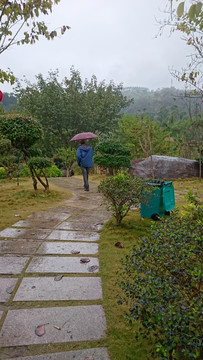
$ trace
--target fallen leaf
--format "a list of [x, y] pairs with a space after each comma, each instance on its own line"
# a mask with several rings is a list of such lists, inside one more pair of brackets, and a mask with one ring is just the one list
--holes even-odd
[[58, 275], [53, 279], [56, 281], [60, 281], [63, 277], [63, 275]]
[[79, 254], [80, 252], [81, 251], [73, 250], [70, 252], [73, 254]]
[[116, 247], [123, 248], [124, 246], [122, 243], [118, 242], [115, 244]]
[[82, 263], [86, 263], [90, 262], [90, 259], [88, 258], [81, 258], [80, 261]]
[[98, 269], [100, 268], [96, 265], [92, 265], [91, 267], [88, 267], [88, 271], [91, 272], [93, 272], [97, 270]]
[[6, 290], [6, 291], [8, 294], [12, 294], [12, 293], [14, 289], [14, 287], [8, 287]]
[[47, 325], [50, 323], [45, 323], [47, 324], [38, 325], [35, 330], [35, 334], [38, 336], [42, 336], [46, 333], [45, 329], [45, 325]]

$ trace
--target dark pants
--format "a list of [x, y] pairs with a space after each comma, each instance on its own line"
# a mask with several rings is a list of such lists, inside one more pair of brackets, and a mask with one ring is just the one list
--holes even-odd
[[84, 189], [87, 191], [89, 191], [89, 186], [88, 179], [89, 169], [90, 168], [81, 166], [82, 173], [83, 175], [84, 185]]

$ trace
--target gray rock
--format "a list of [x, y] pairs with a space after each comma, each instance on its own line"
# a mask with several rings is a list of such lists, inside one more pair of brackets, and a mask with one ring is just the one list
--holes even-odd
[[[164, 156], [153, 155], [152, 157], [154, 170], [154, 175], [155, 179], [173, 179], [182, 178], [199, 177], [199, 165], [197, 161], [183, 158]], [[151, 158], [149, 157], [144, 160], [140, 160], [132, 161], [131, 164], [130, 173], [139, 178], [152, 178], [151, 162]]]

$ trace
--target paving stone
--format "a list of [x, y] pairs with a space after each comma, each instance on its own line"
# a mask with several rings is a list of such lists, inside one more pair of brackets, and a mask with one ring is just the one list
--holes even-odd
[[56, 220], [60, 222], [67, 219], [71, 214], [64, 213], [60, 213], [44, 212], [33, 212], [32, 214], [28, 216], [28, 217], [40, 219], [53, 221]]
[[[93, 300], [102, 299], [102, 295], [101, 280], [99, 277], [64, 277], [59, 281], [55, 281], [53, 277], [48, 277], [32, 278], [24, 278], [21, 283], [14, 298], [14, 301], [30, 301], [61, 300]], [[0, 285], [1, 287], [1, 280]], [[0, 294], [1, 296], [1, 289]]]
[[100, 217], [95, 215], [89, 216], [82, 214], [77, 214], [79, 215], [74, 215], [69, 218], [69, 221], [78, 222], [80, 222], [95, 225], [99, 224], [104, 223], [109, 220], [107, 219], [109, 218], [102, 218]]
[[83, 198], [82, 200], [80, 199], [74, 201], [70, 200], [66, 200], [65, 203], [67, 205], [70, 207], [82, 209], [94, 209], [98, 207], [98, 204], [93, 202], [91, 198], [87, 199], [89, 198]]
[[[34, 356], [21, 357], [21, 359], [20, 360], [89, 360], [110, 360], [108, 353], [106, 348], [91, 348], [93, 349], [88, 349], [72, 351], [58, 353], [50, 354], [46, 354]], [[19, 360], [19, 357], [17, 358], [12, 358], [12, 360]]]
[[44, 239], [49, 233], [50, 235], [51, 230], [26, 229], [8, 228], [6, 228], [0, 232], [0, 237], [11, 238], [22, 238], [27, 239], [25, 238], [36, 239]]
[[[13, 346], [37, 344], [69, 342], [76, 341], [83, 341], [96, 340], [105, 337], [106, 323], [104, 311], [102, 305], [91, 305], [87, 306], [73, 306], [63, 307], [45, 308], [9, 310], [0, 333], [0, 346], [4, 347]], [[45, 323], [45, 333], [42, 337], [35, 334], [36, 327]], [[58, 326], [62, 330], [57, 330], [54, 325]]]
[[68, 216], [71, 216], [73, 214], [77, 214], [82, 212], [82, 209], [76, 209], [66, 206], [59, 206], [51, 208], [49, 210], [54, 212], [61, 213], [65, 213], [66, 215], [66, 212]]
[[35, 219], [31, 220], [21, 220], [12, 225], [14, 227], [26, 227], [34, 229], [38, 228], [39, 229], [51, 229], [57, 226], [60, 222], [60, 221], [56, 219], [51, 220], [36, 219], [38, 220]]
[[1, 317], [3, 313], [3, 311], [0, 311], [0, 320], [1, 318]]
[[102, 229], [104, 225], [98, 224], [93, 225], [89, 223], [89, 224], [84, 222], [80, 223], [82, 222], [62, 222], [61, 224], [57, 226], [57, 229], [72, 230], [76, 230], [93, 231], [97, 231]]
[[0, 253], [5, 254], [22, 254], [20, 255], [29, 254], [33, 254], [39, 246], [40, 245], [42, 241], [38, 240], [23, 239], [19, 239], [13, 240], [10, 239], [5, 241], [0, 241]]
[[[29, 265], [26, 271], [28, 273], [32, 272], [33, 273], [89, 273], [88, 267], [92, 266], [94, 265], [99, 267], [99, 263], [98, 258], [90, 257], [89, 256], [90, 262], [88, 263], [80, 263], [80, 258], [82, 257], [58, 257], [52, 256], [40, 257], [40, 256], [34, 258]], [[98, 272], [98, 269], [93, 272]]]
[[64, 240], [83, 241], [98, 241], [100, 236], [99, 233], [93, 232], [73, 231], [54, 230], [53, 230], [49, 236], [48, 235], [47, 240]]
[[12, 291], [13, 290], [18, 279], [6, 278], [0, 278], [0, 302], [5, 302], [10, 298]]
[[29, 259], [29, 257], [27, 256], [20, 257], [16, 256], [2, 256], [4, 257], [0, 257], [0, 274], [18, 274], [22, 271], [26, 264]]
[[96, 243], [75, 242], [44, 242], [40, 247], [37, 252], [39, 254], [67, 254], [72, 254], [71, 250], [72, 251], [80, 251], [79, 257], [83, 254], [97, 254], [98, 252], [98, 246], [100, 246]]

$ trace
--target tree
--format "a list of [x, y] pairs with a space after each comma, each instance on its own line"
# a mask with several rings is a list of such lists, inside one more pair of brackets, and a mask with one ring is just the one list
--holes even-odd
[[[36, 120], [30, 117], [26, 117], [20, 114], [6, 115], [0, 115], [0, 133], [6, 138], [10, 140], [12, 146], [22, 152], [23, 158], [29, 168], [32, 177], [34, 190], [37, 190], [37, 182], [38, 180], [45, 189], [45, 191], [49, 191], [49, 186], [48, 181], [43, 169], [51, 165], [50, 161], [47, 160], [39, 156], [39, 150], [35, 146], [40, 139], [42, 139], [42, 133], [43, 135], [41, 124]], [[45, 178], [45, 183], [41, 177], [41, 173]]]
[[168, 154], [173, 151], [173, 144], [170, 140], [170, 134], [167, 132], [161, 129], [160, 125], [155, 121], [150, 121], [148, 116], [143, 117], [127, 115], [123, 115], [119, 122], [119, 126], [118, 135], [121, 140], [128, 148], [131, 152], [133, 158], [145, 157], [143, 158], [151, 157], [151, 166], [152, 176], [154, 179], [154, 173], [153, 166], [152, 155], [159, 154]]
[[[53, 4], [58, 4], [61, 0], [26, 0], [28, 1], [18, 0], [11, 1], [5, 0], [1, 0], [0, 5], [0, 55], [10, 47], [14, 45], [33, 44], [39, 40], [39, 36], [44, 36], [47, 40], [54, 39], [58, 34], [58, 29], [50, 30], [43, 20], [38, 21], [37, 19], [43, 15], [47, 15], [52, 12]], [[0, 83], [6, 81], [13, 84], [15, 79], [12, 72], [7, 72], [0, 69]], [[60, 28], [61, 35], [63, 35], [67, 29], [70, 29], [70, 27], [65, 25]]]
[[71, 68], [70, 75], [70, 79], [66, 78], [60, 83], [58, 79], [58, 71], [50, 72], [48, 78], [44, 79], [42, 75], [37, 75], [37, 84], [29, 84], [27, 81], [25, 89], [20, 83], [16, 89], [16, 94], [19, 100], [19, 106], [23, 111], [40, 120], [43, 127], [45, 140], [44, 144], [48, 155], [52, 155], [59, 147], [63, 147], [67, 148], [70, 144], [70, 140], [77, 132], [91, 131], [100, 134], [111, 133], [116, 127], [120, 114], [120, 110], [130, 102], [122, 94], [122, 85], [115, 86], [112, 82], [107, 86], [103, 82], [98, 85], [94, 75], [89, 82], [86, 79], [84, 85], [79, 72]]
[[130, 155], [131, 155], [130, 151], [121, 144], [118, 142], [109, 141], [111, 142], [104, 142], [97, 145], [95, 149], [96, 153], [94, 157], [94, 162], [100, 167], [107, 169], [112, 176], [114, 172], [116, 172], [120, 169], [125, 169], [130, 167]]
[[66, 170], [67, 176], [71, 176], [71, 172], [72, 168], [73, 165], [76, 160], [76, 153], [75, 149], [71, 149], [70, 147], [68, 148], [62, 148], [58, 149], [57, 153], [57, 157], [62, 160], [62, 167]]
[[[180, 31], [183, 35], [183, 40], [192, 48], [192, 52], [189, 63], [186, 69], [184, 69], [181, 71], [173, 70], [171, 71], [172, 75], [176, 77], [179, 81], [183, 81], [186, 85], [190, 85], [194, 88], [194, 93], [203, 96], [203, 75], [202, 71], [203, 55], [203, 6], [202, 2], [196, 0], [182, 1], [178, 1], [170, 0], [170, 15], [168, 19], [164, 21], [161, 27], [161, 31], [166, 26], [170, 26], [172, 31]], [[189, 6], [187, 9], [187, 4]]]

